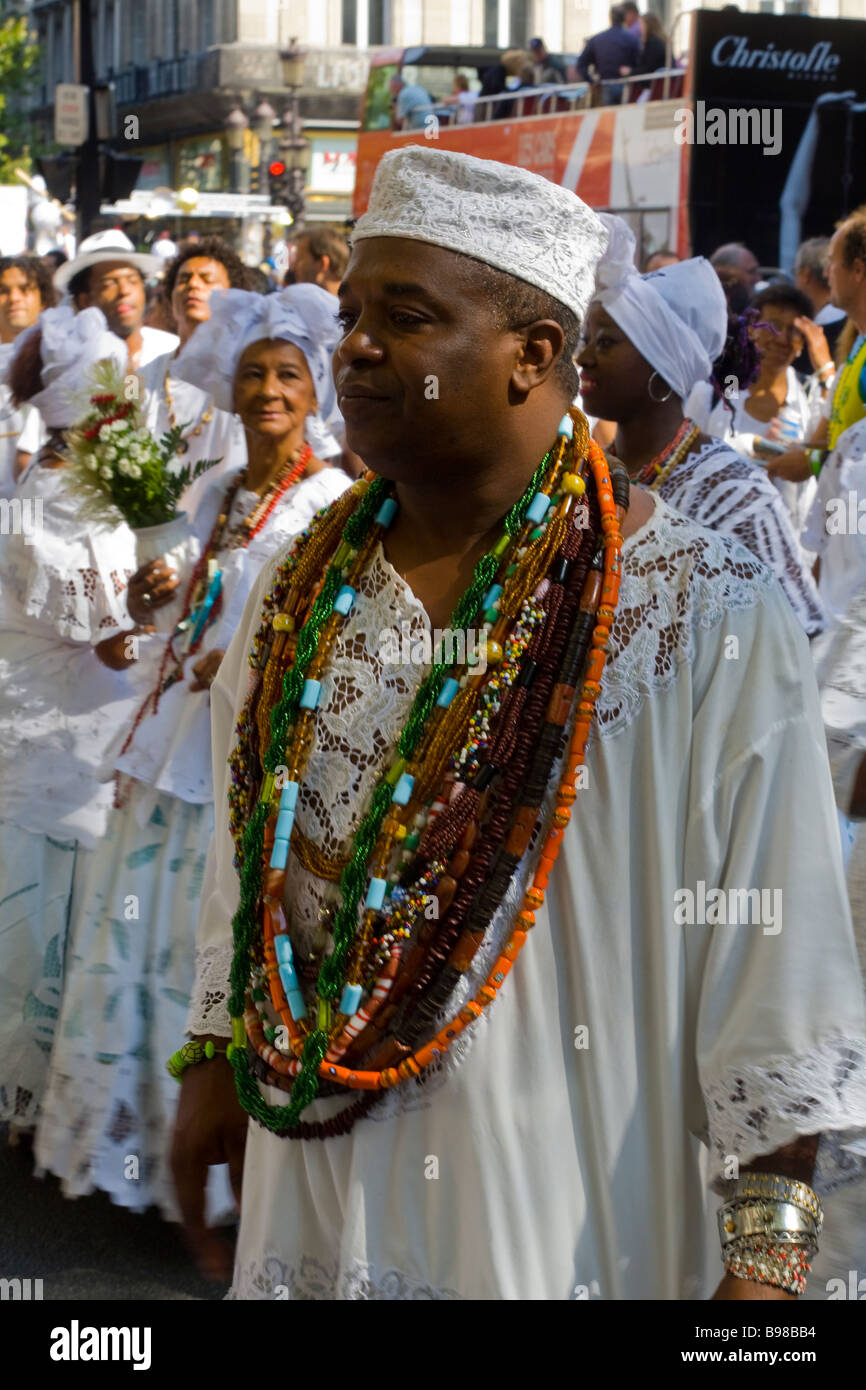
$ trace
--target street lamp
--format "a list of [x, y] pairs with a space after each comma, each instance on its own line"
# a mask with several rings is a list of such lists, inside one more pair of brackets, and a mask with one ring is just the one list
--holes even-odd
[[302, 85], [304, 73], [305, 55], [299, 46], [296, 38], [290, 38], [288, 47], [280, 52], [280, 60], [284, 85], [293, 92]]
[[290, 105], [283, 118], [283, 136], [280, 141], [280, 153], [290, 174], [287, 204], [295, 222], [302, 222], [305, 204], [304, 193], [307, 172], [310, 164], [310, 146], [304, 136], [297, 89], [303, 84], [305, 56], [295, 38], [291, 38], [287, 48], [280, 53], [283, 80], [290, 93]]
[[249, 128], [249, 121], [243, 110], [237, 104], [226, 118], [224, 124], [230, 153], [231, 167], [230, 183], [232, 193], [248, 193], [248, 178], [249, 174], [248, 163], [245, 157], [245, 149], [246, 135]]
[[274, 125], [276, 118], [276, 113], [267, 99], [263, 99], [253, 113], [253, 128], [258, 138], [259, 150], [259, 192], [267, 191], [268, 171], [271, 160]]

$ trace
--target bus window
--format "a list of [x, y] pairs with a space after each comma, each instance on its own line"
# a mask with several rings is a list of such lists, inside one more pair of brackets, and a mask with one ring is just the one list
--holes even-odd
[[392, 78], [398, 75], [397, 63], [370, 67], [361, 126], [364, 131], [386, 130], [390, 129], [391, 99], [389, 83]]

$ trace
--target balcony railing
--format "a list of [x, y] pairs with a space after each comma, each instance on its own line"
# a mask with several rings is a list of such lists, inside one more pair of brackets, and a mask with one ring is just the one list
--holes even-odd
[[128, 105], [195, 90], [198, 85], [199, 67], [202, 54], [192, 53], [177, 58], [155, 60], [145, 65], [130, 65], [116, 74], [110, 74], [107, 79], [114, 82], [116, 101], [119, 106]]

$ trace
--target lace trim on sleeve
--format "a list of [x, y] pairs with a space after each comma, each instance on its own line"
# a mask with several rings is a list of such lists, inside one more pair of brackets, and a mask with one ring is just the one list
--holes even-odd
[[659, 490], [669, 504], [703, 525], [734, 537], [773, 570], [802, 626], [810, 637], [823, 629], [824, 614], [814, 581], [806, 565], [780, 495], [759, 467], [742, 458], [724, 443], [713, 439], [674, 471]]
[[863, 1145], [866, 1134], [866, 1038], [851, 1038], [839, 1035], [824, 1041], [806, 1056], [771, 1058], [763, 1065], [745, 1065], [729, 1069], [723, 1076], [703, 1085], [708, 1124], [705, 1137], [711, 1153], [712, 1185], [716, 1191], [723, 1191], [725, 1160], [736, 1155], [741, 1167], [757, 1156], [771, 1153], [798, 1137], [821, 1133], [823, 1137], [814, 1182], [825, 1190], [864, 1174], [866, 1162], [849, 1150], [851, 1144]]
[[231, 1023], [227, 1005], [229, 990], [229, 976], [234, 952], [230, 935], [227, 943], [209, 946], [196, 952], [195, 981], [187, 1018], [187, 1032], [192, 1033], [231, 1037]]

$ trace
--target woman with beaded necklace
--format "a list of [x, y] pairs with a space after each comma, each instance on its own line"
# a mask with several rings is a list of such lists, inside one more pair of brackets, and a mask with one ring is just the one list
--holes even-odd
[[[315, 460], [304, 434], [315, 415], [320, 433], [334, 406], [330, 356], [337, 336], [332, 297], [316, 286], [298, 286], [267, 298], [236, 289], [214, 297], [210, 322], [192, 337], [177, 363], [177, 373], [211, 392], [219, 409], [237, 411], [247, 440], [246, 458], [235, 458], [201, 490], [192, 521], [197, 544], [185, 571], [176, 577], [162, 560], [143, 565], [129, 582], [128, 610], [135, 621], [150, 627], [155, 612], [173, 601], [176, 623], [170, 636], [153, 632], [140, 638], [140, 658], [130, 669], [139, 686], [138, 711], [114, 744], [117, 793], [108, 835], [97, 849], [69, 939], [70, 966], [37, 1141], [37, 1161], [60, 1176], [69, 1196], [100, 1187], [119, 1203], [140, 1209], [157, 1202], [169, 1218], [176, 1214], [165, 1168], [165, 1145], [176, 1097], [162, 1057], [181, 1027], [192, 981], [194, 919], [213, 816], [210, 756], [210, 687], [253, 584], [272, 556], [349, 486], [347, 477]], [[138, 1157], [137, 1176], [130, 1180], [127, 1158]]]
[[609, 263], [601, 268], [577, 360], [581, 370], [580, 397], [587, 412], [618, 424], [612, 452], [623, 461], [633, 481], [652, 490], [681, 512], [705, 526], [736, 538], [774, 571], [805, 632], [812, 637], [824, 626], [821, 604], [781, 496], [760, 466], [743, 458], [727, 444], [706, 435], [683, 413], [683, 402], [697, 383], [708, 379], [724, 344], [727, 330], [726, 300], [713, 268], [702, 258], [687, 260], [641, 277], [634, 268], [634, 237], [619, 217], [604, 217], [616, 243]]
[[[382, 158], [340, 291], [342, 332], [334, 369], [348, 440], [373, 470], [287, 551], [254, 592], [213, 688], [217, 820], [204, 883], [189, 1041], [169, 1061], [183, 1085], [172, 1161], [182, 1208], [200, 1265], [221, 1276], [226, 1258], [202, 1225], [202, 1185], [209, 1164], [227, 1159], [244, 1190], [232, 1296], [245, 1299], [580, 1298], [690, 1298], [704, 1292], [703, 1205], [694, 1134], [710, 1140], [714, 1181], [736, 1153], [743, 1182], [731, 1195], [721, 1298], [784, 1298], [799, 1290], [821, 1220], [811, 1182], [818, 1132], [866, 1127], [853, 1072], [865, 1030], [808, 645], [771, 575], [743, 546], [698, 526], [609, 466], [575, 410], [573, 353], [606, 236], [598, 218], [571, 193], [525, 170], [411, 144]], [[714, 925], [700, 895], [708, 883], [726, 898], [747, 884], [782, 885], [785, 928]], [[757, 1205], [772, 1212], [791, 1239], [792, 1267], [748, 1243]], [[723, 659], [733, 637], [741, 659]]]

